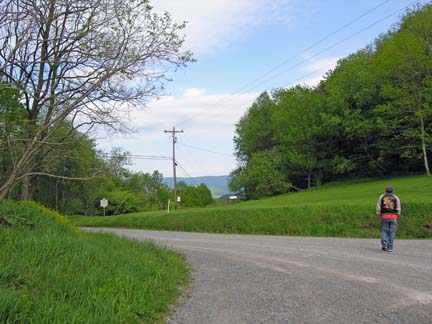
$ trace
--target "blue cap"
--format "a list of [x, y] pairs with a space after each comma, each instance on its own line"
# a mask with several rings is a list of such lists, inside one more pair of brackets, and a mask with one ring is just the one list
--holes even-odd
[[393, 187], [391, 186], [387, 186], [386, 189], [387, 194], [388, 193], [392, 193], [393, 191]]

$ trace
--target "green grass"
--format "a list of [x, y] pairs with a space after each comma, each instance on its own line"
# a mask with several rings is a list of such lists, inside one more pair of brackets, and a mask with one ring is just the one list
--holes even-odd
[[349, 183], [333, 183], [320, 188], [297, 193], [292, 193], [254, 201], [191, 209], [180, 209], [168, 215], [164, 212], [140, 213], [106, 217], [72, 217], [72, 222], [78, 226], [131, 228], [218, 233], [264, 234], [273, 235], [325, 236], [334, 237], [378, 237], [379, 218], [374, 214], [377, 198], [387, 185], [392, 185], [395, 189], [395, 193], [401, 198], [403, 211], [399, 221], [398, 238], [432, 238], [432, 178], [423, 176], [414, 176], [371, 181], [360, 181]]
[[188, 270], [184, 257], [157, 246], [149, 242], [132, 241], [105, 234], [90, 234], [81, 232], [69, 223], [67, 219], [34, 203], [21, 203], [7, 202], [0, 205], [0, 323], [151, 323], [160, 322], [168, 311], [168, 305], [175, 302], [179, 294], [178, 286], [187, 283]]

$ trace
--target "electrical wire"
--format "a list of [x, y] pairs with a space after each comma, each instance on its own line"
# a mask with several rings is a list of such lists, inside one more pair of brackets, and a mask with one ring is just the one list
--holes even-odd
[[260, 83], [256, 86], [247, 90], [253, 90], [262, 85], [290, 71], [304, 63], [316, 57], [329, 50], [334, 48], [339, 45], [356, 36], [367, 30], [384, 21], [391, 17], [396, 15], [410, 7], [419, 1], [417, 0], [412, 2], [408, 5], [372, 23], [366, 27], [350, 35], [328, 47], [324, 49], [302, 61], [292, 66], [288, 69], [284, 70]]
[[195, 181], [186, 170], [177, 160], [175, 161], [177, 166], [179, 166], [179, 167], [182, 171], [190, 180], [193, 185], [197, 187], [198, 185]]
[[[227, 98], [231, 97], [241, 92], [246, 89], [251, 85], [258, 81], [267, 76], [281, 67], [285, 65], [301, 55], [306, 53], [311, 49], [315, 47], [339, 32], [352, 25], [363, 18], [381, 7], [392, 0], [385, 0], [378, 5], [349, 22], [342, 26], [336, 30], [325, 36], [316, 42], [302, 50], [298, 53], [292, 56], [275, 66], [269, 70], [230, 94]], [[226, 98], [222, 98], [221, 101], [223, 102]]]
[[226, 156], [233, 157], [233, 154], [224, 153], [211, 150], [190, 145], [181, 143], [178, 142], [177, 144], [181, 145], [181, 146], [189, 148], [200, 151], [207, 152], [215, 154], [222, 155]]
[[[290, 71], [294, 68], [304, 63], [333, 48], [367, 30], [387, 19], [394, 16], [407, 9], [415, 4], [421, 2], [418, 0], [416, 0], [403, 7], [392, 13], [378, 20], [357, 32], [343, 39], [311, 56], [306, 59], [275, 75], [267, 79], [255, 86], [251, 88], [247, 88], [248, 92], [249, 91], [253, 90], [262, 85]], [[372, 9], [366, 13], [340, 28], [336, 31], [330, 34], [310, 47], [314, 47], [318, 43], [320, 43], [339, 31], [343, 29], [375, 10], [390, 0], [386, 0], [378, 6]], [[214, 105], [225, 104], [230, 101], [224, 100], [230, 98], [235, 95], [240, 94], [240, 90], [235, 92], [225, 98], [223, 98]], [[295, 80], [301, 80], [308, 76], [313, 74], [323, 69], [321, 68], [312, 72], [302, 76]], [[289, 59], [279, 65], [270, 71], [272, 72], [281, 66], [289, 62], [292, 59]], [[198, 116], [196, 115], [188, 119], [182, 121], [180, 124], [183, 124], [192, 120]], [[253, 81], [253, 83], [261, 79], [269, 74], [270, 72], [264, 74], [260, 77]], [[294, 57], [296, 57], [304, 53], [301, 52]], [[290, 84], [296, 81], [290, 81], [289, 84]], [[241, 89], [244, 90], [245, 86]], [[252, 83], [251, 81], [248, 85]]]

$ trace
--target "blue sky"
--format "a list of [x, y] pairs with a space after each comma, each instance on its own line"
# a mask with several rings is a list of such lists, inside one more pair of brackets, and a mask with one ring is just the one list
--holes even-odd
[[[178, 162], [186, 171], [178, 170], [178, 176], [226, 175], [236, 167], [233, 141], [235, 125], [261, 92], [299, 84], [316, 85], [327, 71], [333, 68], [338, 60], [366, 46], [397, 22], [402, 12], [391, 15], [414, 2], [406, 0], [372, 0], [354, 1], [330, 0], [326, 1], [310, 0], [155, 0], [151, 2], [157, 12], [169, 11], [175, 21], [189, 21], [184, 31], [186, 38], [185, 48], [192, 51], [197, 61], [171, 75], [173, 81], [166, 85], [166, 94], [146, 107], [130, 111], [128, 123], [136, 130], [132, 133], [102, 136], [97, 140], [98, 148], [108, 151], [113, 147], [120, 147], [134, 155], [172, 156], [172, 139], [164, 131], [174, 127], [185, 130], [178, 137], [176, 152]], [[137, 160], [130, 167], [134, 171], [150, 172], [158, 170], [168, 177], [172, 176], [172, 165], [169, 161]], [[379, 5], [379, 7], [349, 26], [338, 32], [312, 48], [306, 49]], [[253, 84], [246, 85], [284, 62], [279, 68]]]

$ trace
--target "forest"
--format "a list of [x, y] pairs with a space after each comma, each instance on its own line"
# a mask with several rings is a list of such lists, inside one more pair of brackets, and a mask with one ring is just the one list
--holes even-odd
[[[23, 183], [18, 181], [9, 193], [7, 198], [14, 200], [34, 200], [50, 208], [67, 215], [102, 215], [103, 211], [100, 207], [100, 199], [105, 198], [110, 202], [105, 211], [106, 215], [116, 215], [134, 212], [167, 209], [169, 198], [172, 202], [172, 188], [163, 182], [163, 175], [159, 172], [148, 173], [131, 171], [129, 167], [132, 163], [131, 154], [119, 148], [114, 148], [108, 153], [98, 150], [94, 141], [87, 135], [70, 128], [69, 123], [65, 123], [50, 139], [50, 145], [46, 145], [36, 163], [32, 164], [32, 174], [29, 178], [29, 189], [24, 198]], [[11, 169], [14, 159], [14, 151], [8, 150], [7, 146], [8, 141], [22, 138], [19, 133], [26, 130], [18, 119], [17, 109], [23, 109], [19, 102], [11, 100], [11, 96], [4, 90], [0, 90], [0, 117], [4, 141], [0, 141], [2, 154], [0, 156], [0, 182], [4, 181]], [[181, 181], [177, 189], [177, 194], [183, 198], [179, 207], [204, 206], [213, 202], [211, 193], [206, 185], [193, 186]], [[18, 139], [13, 146], [14, 150], [24, 149], [26, 143]], [[5, 105], [7, 97], [10, 104], [9, 108]]]
[[423, 174], [430, 175], [432, 112], [432, 4], [427, 4], [408, 11], [401, 18], [399, 23], [368, 46], [338, 61], [337, 66], [326, 74], [323, 80], [315, 87], [300, 85], [262, 93], [238, 122], [234, 139], [238, 168], [231, 173], [230, 189], [241, 194], [248, 200], [316, 187], [326, 182], [400, 175]]

